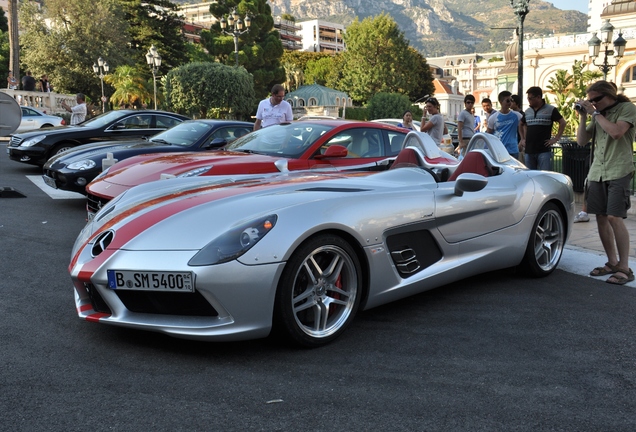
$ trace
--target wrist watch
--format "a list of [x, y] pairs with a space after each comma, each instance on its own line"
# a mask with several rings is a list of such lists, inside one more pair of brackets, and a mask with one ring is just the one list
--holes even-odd
[[595, 110], [592, 114], [592, 118], [596, 118], [594, 117], [598, 115], [601, 114], [600, 112]]

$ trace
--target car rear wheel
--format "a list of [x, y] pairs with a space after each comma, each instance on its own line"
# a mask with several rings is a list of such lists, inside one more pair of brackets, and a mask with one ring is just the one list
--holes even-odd
[[359, 306], [361, 294], [361, 273], [359, 260], [351, 246], [340, 237], [328, 234], [315, 237], [299, 247], [288, 262], [281, 278], [276, 295], [275, 314], [275, 329], [290, 337], [292, 341], [306, 347], [317, 347], [331, 342], [341, 334], [353, 319]]
[[40, 127], [41, 129], [44, 128], [50, 128], [54, 126], [51, 124], [45, 124]]
[[543, 277], [548, 275], [554, 271], [558, 264], [562, 255], [565, 243], [565, 226], [563, 217], [561, 212], [555, 204], [548, 203], [540, 211], [534, 223], [533, 228], [527, 246], [526, 251], [522, 265], [523, 270], [531, 276], [539, 277]]

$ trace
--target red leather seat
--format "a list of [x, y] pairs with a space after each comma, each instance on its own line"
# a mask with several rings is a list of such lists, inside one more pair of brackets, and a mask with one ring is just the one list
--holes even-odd
[[408, 147], [401, 150], [398, 154], [396, 158], [391, 167], [391, 168], [395, 168], [399, 165], [408, 164], [419, 166], [423, 166], [417, 153], [413, 148], [408, 148]]
[[492, 171], [484, 155], [479, 151], [474, 151], [467, 153], [454, 172], [447, 181], [455, 181], [460, 174], [467, 173], [472, 173], [481, 175], [485, 177], [489, 177], [493, 175]]

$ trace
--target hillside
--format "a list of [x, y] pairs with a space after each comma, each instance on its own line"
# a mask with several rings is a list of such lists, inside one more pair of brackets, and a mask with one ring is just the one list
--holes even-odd
[[[378, 15], [384, 12], [392, 16], [413, 46], [427, 56], [434, 56], [452, 53], [488, 52], [495, 50], [504, 50], [506, 42], [510, 40], [513, 30], [509, 29], [492, 29], [492, 27], [516, 27], [517, 19], [508, 0], [474, 0], [469, 2], [462, 0], [270, 0], [273, 16], [289, 13], [299, 21], [310, 19], [320, 19], [347, 25], [357, 18], [361, 20], [367, 17]], [[586, 31], [588, 16], [577, 11], [565, 11], [555, 8], [552, 4], [538, 0], [533, 0], [530, 4], [530, 11], [525, 20], [524, 31], [527, 37], [531, 37], [556, 33], [581, 33]], [[172, 0], [176, 3], [195, 3], [187, 0]]]

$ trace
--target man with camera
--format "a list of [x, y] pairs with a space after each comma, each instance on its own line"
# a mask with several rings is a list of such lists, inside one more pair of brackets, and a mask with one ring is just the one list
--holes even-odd
[[[599, 235], [608, 260], [604, 266], [597, 267], [590, 272], [590, 276], [600, 276], [611, 275], [605, 282], [621, 285], [634, 280], [633, 270], [629, 268], [629, 233], [623, 221], [627, 216], [627, 211], [630, 207], [630, 184], [634, 172], [632, 144], [636, 135], [636, 106], [623, 95], [618, 95], [615, 84], [605, 81], [599, 81], [590, 85], [586, 90], [588, 99], [579, 101], [577, 110], [580, 116], [580, 122], [577, 132], [577, 141], [582, 147], [592, 140], [592, 157], [590, 169], [587, 178], [587, 211], [596, 216]], [[588, 115], [591, 120], [588, 124]]]

